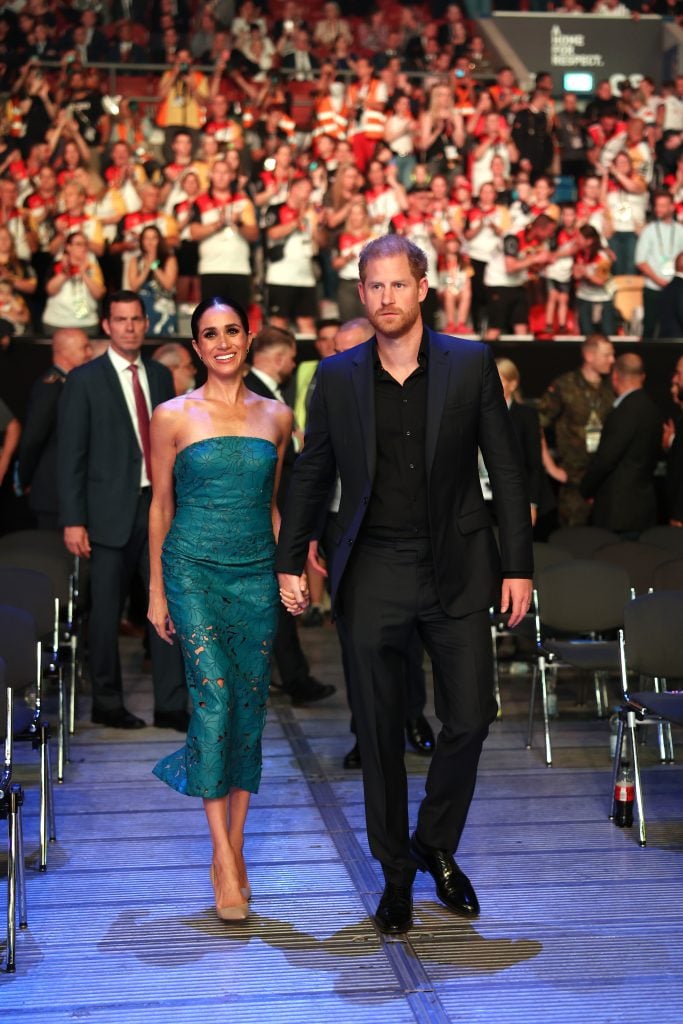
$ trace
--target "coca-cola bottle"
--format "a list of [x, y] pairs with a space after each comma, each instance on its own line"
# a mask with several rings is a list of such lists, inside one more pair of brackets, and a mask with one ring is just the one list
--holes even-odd
[[633, 775], [629, 767], [622, 767], [618, 776], [615, 786], [613, 816], [614, 824], [619, 828], [632, 827], [633, 823], [633, 812], [635, 793]]

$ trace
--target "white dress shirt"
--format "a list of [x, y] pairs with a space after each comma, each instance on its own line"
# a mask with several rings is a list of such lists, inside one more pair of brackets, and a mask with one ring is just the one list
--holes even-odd
[[[114, 351], [110, 346], [107, 352], [109, 358], [116, 372], [124, 397], [138, 444], [142, 453], [142, 444], [138, 424], [137, 412], [133, 387], [133, 373], [128, 368], [132, 365], [137, 366], [139, 379], [148, 409], [151, 417], [152, 405], [149, 384], [145, 368], [140, 356], [135, 360], [133, 364]], [[150, 486], [151, 482], [147, 473], [144, 456], [141, 461], [141, 475], [140, 484], [141, 488]]]

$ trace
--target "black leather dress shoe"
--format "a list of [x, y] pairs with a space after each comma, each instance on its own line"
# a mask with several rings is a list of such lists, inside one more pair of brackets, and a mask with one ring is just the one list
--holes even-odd
[[474, 890], [468, 878], [458, 867], [452, 855], [447, 851], [428, 847], [421, 843], [417, 836], [413, 835], [411, 839], [411, 853], [420, 870], [429, 872], [434, 879], [438, 896], [447, 908], [466, 917], [476, 917], [480, 912], [480, 906]]
[[344, 769], [361, 769], [361, 757], [357, 741], [354, 746], [345, 756], [343, 760], [343, 765]]
[[299, 682], [288, 689], [293, 706], [300, 706], [319, 701], [328, 698], [336, 692], [335, 686], [331, 684], [324, 684], [312, 677], [308, 678]]
[[394, 934], [408, 931], [412, 926], [412, 890], [410, 886], [398, 886], [387, 882], [375, 915], [375, 921], [382, 932], [388, 934]]
[[130, 730], [140, 729], [146, 727], [146, 722], [138, 717], [134, 715], [125, 708], [121, 708], [109, 711], [93, 708], [91, 716], [91, 721], [95, 724], [102, 725], [111, 728]]
[[423, 754], [430, 755], [434, 752], [435, 746], [435, 739], [433, 731], [429, 723], [423, 714], [415, 718], [408, 719], [406, 723], [406, 737], [409, 744], [415, 751]]
[[154, 726], [158, 728], [165, 728], [172, 729], [186, 734], [190, 717], [186, 711], [182, 710], [168, 712], [154, 712]]

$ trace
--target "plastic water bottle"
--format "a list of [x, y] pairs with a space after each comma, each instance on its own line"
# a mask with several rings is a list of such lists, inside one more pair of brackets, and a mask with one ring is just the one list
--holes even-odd
[[620, 770], [615, 787], [613, 815], [614, 824], [620, 828], [633, 827], [633, 812], [635, 793], [633, 774], [629, 768], [624, 767]]
[[615, 756], [616, 750], [619, 719], [619, 714], [615, 712], [610, 716], [609, 723], [610, 732], [609, 739], [610, 758], [613, 762]]

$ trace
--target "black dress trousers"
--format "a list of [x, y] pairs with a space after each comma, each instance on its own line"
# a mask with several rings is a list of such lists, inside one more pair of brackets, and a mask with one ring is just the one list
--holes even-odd
[[416, 867], [410, 856], [407, 784], [404, 756], [404, 734], [407, 706], [404, 668], [413, 631], [416, 627], [433, 665], [436, 714], [442, 725], [428, 772], [425, 795], [418, 814], [417, 833], [424, 845], [456, 852], [473, 794], [481, 748], [497, 712], [493, 683], [493, 669], [487, 609], [458, 618], [448, 616], [439, 604], [430, 541], [359, 541], [341, 583], [338, 621], [350, 663], [351, 699], [362, 762], [367, 828], [371, 853], [382, 865], [386, 881], [404, 885], [412, 883]]

